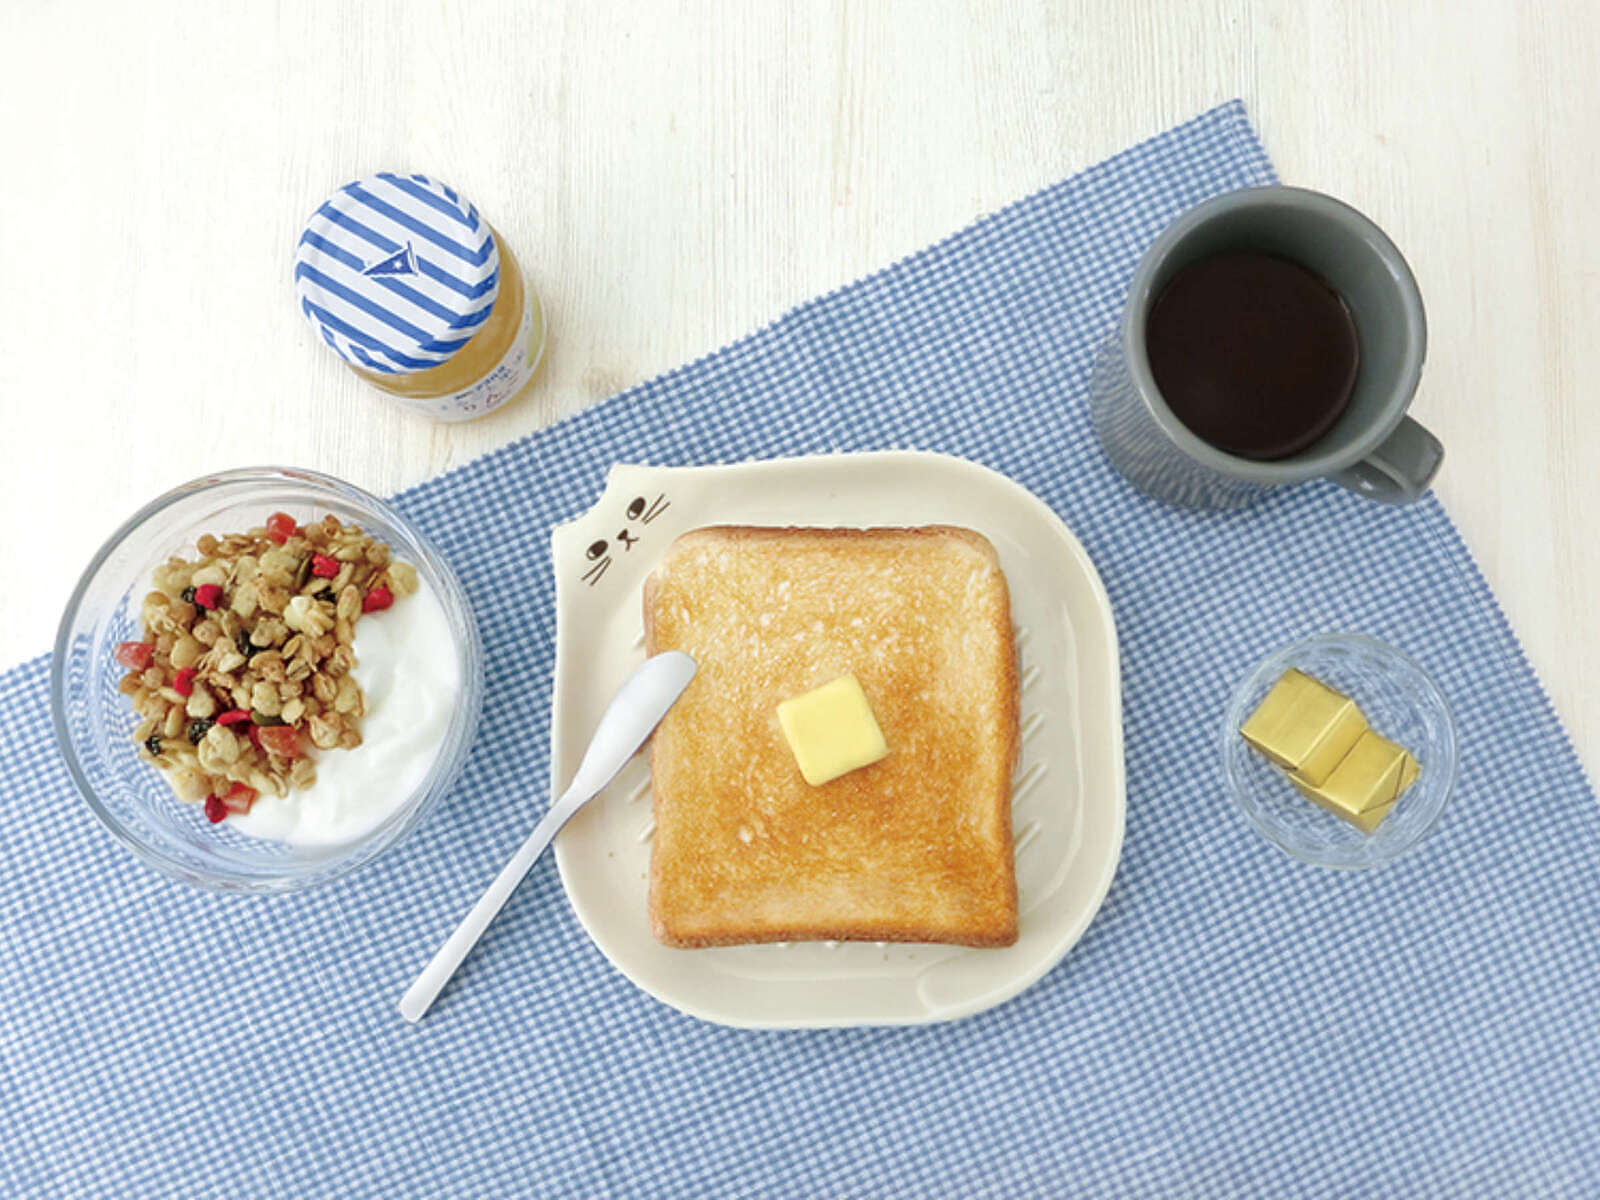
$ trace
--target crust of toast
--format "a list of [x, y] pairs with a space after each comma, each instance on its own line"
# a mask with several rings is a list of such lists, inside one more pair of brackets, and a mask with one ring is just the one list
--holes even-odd
[[[1018, 918], [1010, 814], [1011, 778], [1019, 751], [1017, 665], [1007, 586], [993, 547], [981, 534], [957, 527], [826, 529], [714, 526], [687, 532], [671, 546], [643, 588], [646, 652], [680, 649], [695, 656], [701, 671], [656, 732], [650, 748], [655, 826], [650, 864], [649, 917], [657, 940], [677, 948], [806, 940], [862, 940], [1004, 946], [1016, 941]], [[848, 672], [860, 678], [891, 749], [888, 758], [814, 789], [803, 781], [776, 719], [776, 704]]]

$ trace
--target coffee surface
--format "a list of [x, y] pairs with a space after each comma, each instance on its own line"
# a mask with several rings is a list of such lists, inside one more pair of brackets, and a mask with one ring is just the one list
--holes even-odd
[[1227, 453], [1258, 460], [1280, 459], [1304, 451], [1328, 432], [1348, 406], [1359, 366], [1358, 331], [1342, 298], [1317, 274], [1290, 260], [1260, 252], [1229, 252], [1196, 261], [1179, 270], [1161, 291], [1146, 320], [1147, 354], [1157, 388], [1170, 409], [1197, 436]]

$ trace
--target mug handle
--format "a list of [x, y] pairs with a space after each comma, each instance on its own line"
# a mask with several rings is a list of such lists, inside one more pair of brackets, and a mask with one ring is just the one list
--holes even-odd
[[1422, 425], [1410, 417], [1404, 417], [1392, 433], [1366, 458], [1331, 475], [1332, 481], [1366, 498], [1394, 505], [1413, 503], [1421, 498], [1439, 469], [1444, 453], [1441, 442]]

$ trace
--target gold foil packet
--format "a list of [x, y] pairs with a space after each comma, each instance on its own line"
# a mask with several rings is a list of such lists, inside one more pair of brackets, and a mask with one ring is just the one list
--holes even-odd
[[1407, 750], [1369, 730], [1360, 739], [1322, 785], [1312, 785], [1305, 779], [1291, 775], [1291, 780], [1303, 794], [1328, 811], [1370, 833], [1389, 813], [1400, 796], [1420, 774], [1419, 764]]
[[1311, 801], [1369, 834], [1393, 810], [1395, 803], [1420, 775], [1421, 766], [1407, 750], [1370, 729], [1363, 714], [1351, 699], [1301, 671], [1290, 669], [1278, 681], [1239, 730], [1249, 744], [1286, 772], [1294, 786]]
[[1368, 729], [1366, 719], [1352, 700], [1317, 680], [1293, 668], [1280, 678], [1239, 730], [1247, 742], [1281, 768], [1313, 786], [1322, 785]]

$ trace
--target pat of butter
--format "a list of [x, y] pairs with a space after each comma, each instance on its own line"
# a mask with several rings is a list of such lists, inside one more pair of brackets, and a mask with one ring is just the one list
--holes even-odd
[[1275, 763], [1314, 787], [1322, 785], [1367, 730], [1366, 719], [1352, 700], [1315, 679], [1292, 668], [1279, 679], [1239, 730], [1248, 743]]
[[890, 752], [864, 691], [854, 675], [845, 675], [813, 690], [779, 703], [777, 710], [778, 719], [805, 781], [818, 787], [847, 773], [879, 761]]
[[1319, 786], [1292, 775], [1291, 780], [1302, 793], [1318, 805], [1369, 833], [1387, 816], [1400, 796], [1420, 775], [1420, 766], [1407, 750], [1369, 730], [1360, 737], [1349, 753]]

